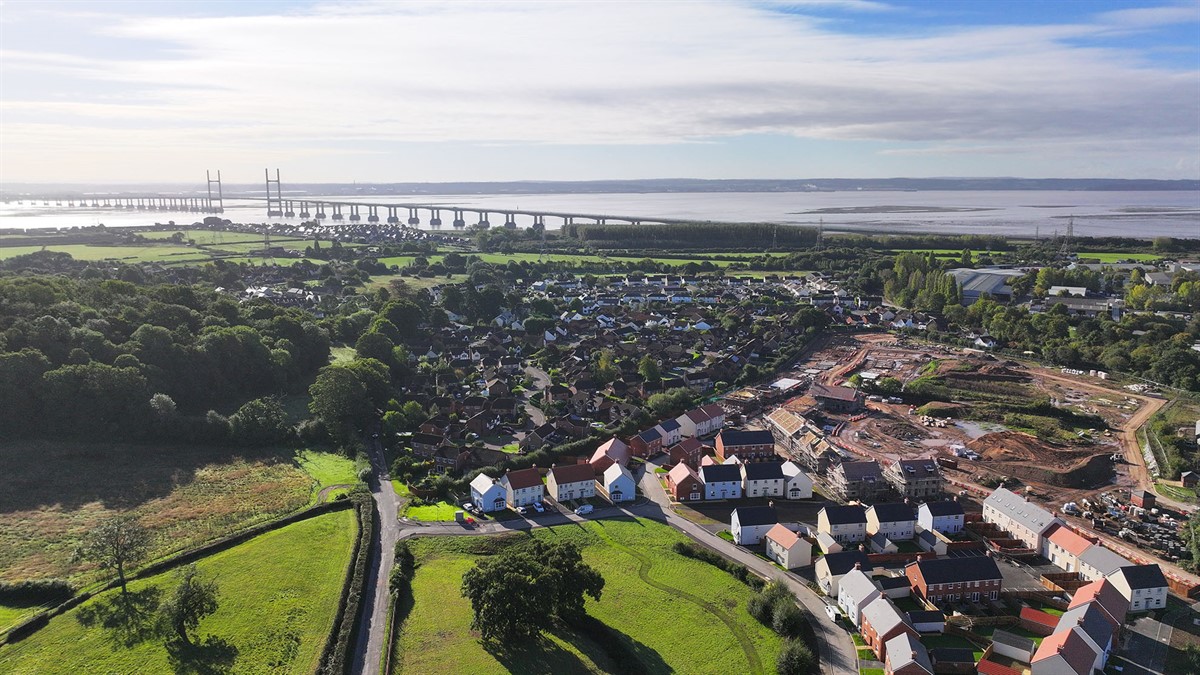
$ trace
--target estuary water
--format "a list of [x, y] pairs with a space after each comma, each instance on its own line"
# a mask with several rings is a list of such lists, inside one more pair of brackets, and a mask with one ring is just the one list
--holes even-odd
[[[489, 220], [493, 228], [503, 223], [505, 208], [629, 217], [772, 223], [815, 226], [822, 223], [826, 231], [848, 231], [937, 234], [986, 234], [1033, 237], [1065, 232], [1069, 221], [1073, 223], [1075, 236], [1107, 236], [1200, 238], [1200, 191], [842, 191], [838, 192], [714, 192], [692, 193], [393, 195], [328, 196], [284, 193], [285, 199], [422, 204], [491, 210]], [[149, 225], [171, 221], [182, 226], [202, 219], [204, 214], [60, 207], [14, 202], [0, 203], [0, 229], [35, 229], [105, 225], [111, 227]], [[224, 217], [236, 222], [266, 223], [265, 203], [227, 199]], [[561, 228], [562, 218], [546, 218], [548, 229]], [[443, 230], [450, 230], [451, 215], [442, 211]], [[517, 216], [518, 227], [530, 226], [531, 218]], [[421, 212], [422, 228], [428, 228], [429, 212]], [[471, 213], [465, 215], [468, 225], [479, 219]]]

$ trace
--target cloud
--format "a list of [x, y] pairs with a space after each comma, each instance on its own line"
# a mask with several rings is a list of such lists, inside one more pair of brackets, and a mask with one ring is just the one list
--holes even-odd
[[[817, 2], [718, 3], [522, 3], [331, 3], [277, 13], [240, 16], [170, 15], [102, 15], [89, 18], [98, 39], [157, 45], [145, 58], [109, 58], [82, 51], [9, 50], [0, 55], [4, 75], [63, 77], [80, 84], [55, 98], [9, 84], [0, 105], [4, 154], [40, 152], [81, 147], [89, 136], [139, 127], [164, 147], [253, 148], [369, 140], [415, 143], [468, 142], [494, 144], [680, 144], [766, 134], [830, 140], [929, 143], [935, 147], [1029, 145], [1058, 141], [1170, 139], [1176, 147], [1200, 147], [1200, 72], [1156, 66], [1138, 51], [1093, 46], [1116, 29], [1136, 29], [1195, 20], [1195, 7], [1179, 5], [1104, 13], [1089, 22], [1033, 26], [974, 26], [924, 30], [921, 34], [863, 35], [839, 32], [821, 17], [828, 11], [888, 11], [885, 2]], [[1072, 42], [1090, 38], [1086, 48]]]

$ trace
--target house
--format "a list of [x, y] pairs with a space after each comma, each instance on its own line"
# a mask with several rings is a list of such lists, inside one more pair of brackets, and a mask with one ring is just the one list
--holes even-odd
[[444, 437], [442, 435], [418, 432], [413, 434], [410, 440], [412, 449], [415, 456], [426, 458], [431, 458], [444, 441]]
[[577, 499], [585, 499], [595, 496], [595, 475], [589, 463], [568, 465], [553, 465], [547, 476], [546, 486], [548, 491], [559, 502]]
[[816, 542], [818, 547], [823, 554], [836, 553], [844, 550], [842, 544], [833, 539], [828, 533], [818, 531], [815, 535]]
[[526, 452], [533, 452], [553, 442], [558, 432], [557, 428], [552, 422], [548, 422], [531, 431], [523, 438], [519, 442], [520, 449]]
[[688, 437], [669, 447], [668, 454], [672, 465], [680, 463], [685, 463], [693, 468], [697, 468], [701, 459], [711, 447], [694, 437]]
[[951, 535], [961, 533], [965, 526], [965, 514], [960, 503], [956, 501], [940, 501], [936, 502], [927, 502], [920, 505], [917, 511], [917, 526], [925, 531], [934, 530], [945, 535]]
[[826, 594], [832, 597], [838, 597], [840, 580], [853, 569], [868, 569], [870, 566], [867, 554], [858, 550], [851, 550], [832, 553], [828, 553], [817, 560], [814, 566], [814, 575], [819, 585]]
[[619, 464], [613, 463], [601, 475], [596, 478], [596, 491], [611, 503], [616, 504], [621, 502], [632, 501], [636, 498], [636, 484], [629, 470]]
[[782, 524], [777, 524], [767, 532], [764, 538], [766, 555], [785, 569], [792, 570], [812, 564], [812, 542]]
[[987, 269], [957, 268], [949, 271], [950, 275], [954, 277], [960, 289], [961, 305], [969, 306], [985, 296], [989, 296], [1002, 303], [1010, 301], [1014, 294], [1009, 282], [1025, 273], [1020, 270], [1010, 269]]
[[1129, 612], [1139, 612], [1162, 608], [1166, 606], [1168, 593], [1167, 581], [1158, 565], [1130, 565], [1121, 567], [1116, 573], [1108, 577], [1113, 585], [1129, 603]]
[[506, 499], [509, 506], [513, 508], [530, 505], [543, 500], [544, 494], [544, 487], [540, 472], [534, 467], [514, 471], [509, 470], [500, 480], [506, 492]]
[[789, 500], [810, 499], [813, 493], [813, 479], [802, 470], [800, 466], [790, 460], [781, 464], [781, 469], [784, 475], [784, 497]]
[[741, 472], [743, 483], [743, 497], [784, 497], [784, 489], [785, 479], [780, 463], [772, 462], [763, 462], [759, 463], [741, 464]]
[[630, 451], [628, 446], [618, 438], [614, 437], [597, 447], [589, 461], [594, 473], [602, 473], [610, 466], [614, 464], [625, 466], [630, 458]]
[[1129, 602], [1113, 584], [1108, 579], [1101, 579], [1077, 588], [1072, 596], [1069, 609], [1089, 604], [1094, 605], [1103, 611], [1112, 625], [1119, 631], [1125, 620], [1129, 607]]
[[745, 546], [752, 546], [761, 542], [768, 531], [778, 523], [778, 517], [773, 507], [769, 506], [738, 507], [731, 513], [730, 530], [735, 544]]
[[677, 420], [673, 419], [669, 419], [659, 423], [656, 428], [659, 431], [662, 438], [662, 447], [667, 448], [681, 442], [682, 438], [681, 431], [681, 426]]
[[810, 386], [809, 393], [821, 408], [828, 411], [838, 413], [852, 413], [858, 411], [863, 405], [863, 394], [856, 389], [833, 385], [826, 385], [819, 383], [814, 383]]
[[1089, 581], [1112, 577], [1122, 567], [1133, 564], [1123, 557], [1100, 545], [1096, 544], [1090, 547], [1078, 556], [1079, 564], [1079, 572], [1082, 577]]
[[738, 499], [742, 497], [742, 487], [741, 467], [737, 464], [726, 465], [722, 464], [715, 464], [701, 467], [700, 476], [705, 488], [705, 499], [709, 500], [718, 499]]
[[771, 432], [764, 430], [754, 430], [748, 431], [742, 430], [724, 429], [716, 436], [715, 447], [717, 456], [721, 462], [735, 456], [747, 461], [759, 461], [775, 457], [774, 440]]
[[1026, 499], [1002, 487], [997, 489], [983, 501], [983, 520], [996, 525], [1024, 543], [1030, 549], [1037, 552], [1043, 551], [1043, 537], [1052, 525], [1063, 523], [1049, 511], [1029, 503]]
[[862, 461], [844, 461], [831, 466], [828, 473], [830, 488], [841, 501], [874, 501], [881, 495], [888, 491], [890, 487], [883, 478], [879, 463], [873, 459]]
[[846, 506], [831, 504], [827, 504], [818, 514], [818, 532], [827, 534], [840, 544], [845, 545], [864, 541], [866, 537], [866, 516], [865, 511], [861, 505]]
[[1109, 621], [1103, 610], [1090, 603], [1069, 610], [1060, 617], [1056, 628], [1056, 632], [1064, 631], [1078, 628], [1086, 639], [1095, 654], [1094, 670], [1103, 670], [1113, 649], [1116, 635], [1116, 630]]
[[917, 631], [911, 626], [907, 613], [899, 610], [890, 598], [880, 597], [863, 607], [861, 615], [861, 635], [866, 645], [875, 653], [877, 660], [884, 661], [888, 655], [886, 643], [893, 638], [906, 633], [915, 638], [919, 638]]
[[1096, 655], [1079, 628], [1072, 629], [1055, 633], [1045, 638], [1037, 649], [1031, 661], [1031, 675], [1092, 675]]
[[1077, 572], [1079, 568], [1079, 557], [1094, 543], [1075, 532], [1065, 525], [1055, 524], [1046, 533], [1041, 555], [1046, 558], [1053, 564], [1067, 572]]
[[667, 473], [667, 485], [672, 497], [678, 502], [691, 501], [698, 501], [703, 499], [705, 486], [696, 472], [690, 465], [680, 462]]
[[916, 501], [923, 501], [939, 497], [943, 491], [943, 476], [933, 457], [924, 459], [905, 459], [893, 461], [884, 473], [884, 478], [902, 497]]
[[998, 599], [1003, 583], [1003, 577], [994, 559], [989, 555], [976, 557], [921, 560], [908, 564], [905, 568], [905, 573], [909, 580], [913, 594], [935, 604], [957, 602], [961, 599], [974, 601]]
[[631, 438], [629, 444], [633, 454], [639, 457], [648, 457], [656, 454], [662, 450], [663, 444], [663, 439], [659, 430], [655, 427], [643, 431]]
[[491, 478], [485, 474], [481, 473], [469, 483], [472, 503], [482, 512], [492, 512], [505, 510], [507, 503], [507, 492], [500, 480]]
[[724, 425], [725, 419], [724, 409], [715, 403], [688, 411], [675, 419], [680, 425], [680, 437], [705, 437], [714, 434]]
[[837, 603], [842, 612], [857, 629], [861, 624], [861, 611], [870, 603], [882, 596], [880, 591], [870, 577], [860, 569], [856, 567], [842, 577], [838, 586]]
[[908, 503], [887, 503], [873, 505], [866, 510], [866, 531], [868, 535], [881, 534], [893, 541], [907, 541], [913, 539], [916, 522], [912, 508]]
[[934, 671], [928, 650], [912, 635], [905, 631], [888, 640], [885, 645], [885, 675], [933, 675]]

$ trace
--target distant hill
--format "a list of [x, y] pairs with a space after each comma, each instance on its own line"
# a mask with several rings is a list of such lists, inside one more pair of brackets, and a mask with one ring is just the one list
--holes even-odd
[[[1061, 179], [989, 178], [903, 178], [869, 179], [828, 178], [814, 179], [652, 179], [630, 180], [401, 183], [283, 183], [284, 193], [293, 196], [300, 194], [348, 195], [546, 194], [714, 192], [905, 191], [1014, 191], [1037, 190], [1094, 191], [1200, 191], [1200, 180], [1102, 179], [1065, 178]], [[27, 184], [9, 183], [0, 186], [0, 194], [109, 192], [192, 192], [200, 189], [193, 185], [153, 185], [93, 186], [81, 184]], [[227, 182], [224, 187], [226, 197], [264, 193], [264, 185]]]

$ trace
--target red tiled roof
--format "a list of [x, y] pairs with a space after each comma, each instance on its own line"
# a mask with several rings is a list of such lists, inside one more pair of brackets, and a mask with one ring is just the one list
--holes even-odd
[[1043, 625], [1053, 630], [1058, 625], [1058, 617], [1039, 610], [1028, 607], [1022, 607], [1020, 614], [1020, 618], [1038, 624]]
[[590, 482], [595, 480], [595, 472], [593, 468], [590, 464], [572, 464], [574, 465], [557, 466], [551, 467], [550, 472], [558, 485], [577, 482]]
[[1031, 660], [1031, 664], [1036, 664], [1040, 661], [1059, 656], [1079, 675], [1090, 675], [1096, 655], [1081, 634], [1078, 627], [1052, 634], [1044, 639]]
[[669, 471], [667, 475], [669, 481], [673, 484], [678, 484], [690, 475], [695, 480], [699, 481], [698, 474], [689, 466], [681, 462]]
[[1075, 556], [1079, 556], [1094, 543], [1076, 533], [1066, 526], [1056, 524], [1047, 532], [1046, 537], [1049, 541], [1064, 549]]
[[992, 661], [982, 660], [977, 665], [977, 671], [978, 675], [1021, 675], [1021, 672], [1011, 668]]
[[1100, 579], [1077, 588], [1069, 605], [1070, 609], [1095, 601], [1105, 610], [1118, 625], [1122, 624], [1129, 607], [1129, 602], [1113, 584], [1106, 579]]
[[519, 489], [531, 487], [542, 484], [541, 475], [535, 466], [530, 468], [513, 471], [509, 471], [505, 476], [510, 486], [514, 489]]
[[789, 549], [799, 541], [799, 536], [794, 532], [781, 523], [777, 523], [765, 534], [766, 538], [775, 541], [785, 548]]

